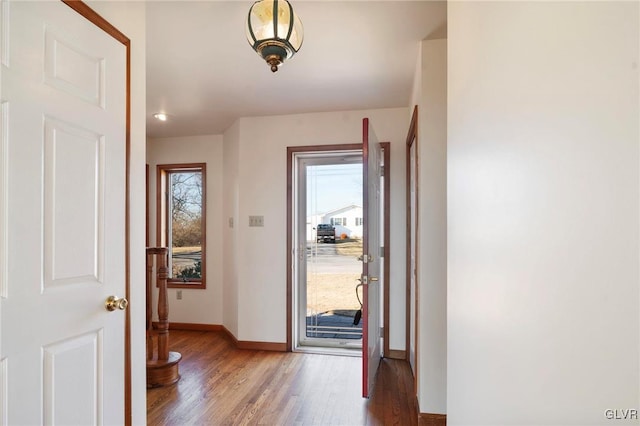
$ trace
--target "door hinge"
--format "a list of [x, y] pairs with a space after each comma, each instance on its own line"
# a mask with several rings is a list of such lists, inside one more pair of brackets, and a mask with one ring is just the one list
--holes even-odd
[[380, 176], [384, 176], [385, 166], [380, 166]]
[[380, 336], [384, 336], [384, 326], [381, 326], [380, 329]]
[[380, 247], [380, 252], [379, 254], [381, 258], [384, 258], [385, 256], [385, 247], [383, 246]]

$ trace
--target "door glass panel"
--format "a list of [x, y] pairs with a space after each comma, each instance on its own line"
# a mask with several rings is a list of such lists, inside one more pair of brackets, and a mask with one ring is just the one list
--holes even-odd
[[301, 290], [307, 296], [300, 299], [306, 301], [306, 306], [301, 306], [301, 311], [306, 311], [305, 324], [301, 329], [301, 343], [311, 345], [361, 347], [362, 331], [362, 321], [359, 313], [361, 308], [362, 288], [358, 287], [362, 264], [357, 260], [362, 254], [363, 215], [362, 210], [362, 169], [361, 156], [352, 157], [351, 162], [344, 165], [344, 159], [334, 158], [321, 164], [306, 164], [306, 273]]

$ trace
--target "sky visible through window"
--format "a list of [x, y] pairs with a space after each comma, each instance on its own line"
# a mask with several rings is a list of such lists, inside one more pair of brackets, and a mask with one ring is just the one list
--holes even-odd
[[323, 213], [351, 205], [355, 205], [362, 206], [362, 163], [357, 164], [319, 165], [307, 166], [307, 214], [311, 215]]

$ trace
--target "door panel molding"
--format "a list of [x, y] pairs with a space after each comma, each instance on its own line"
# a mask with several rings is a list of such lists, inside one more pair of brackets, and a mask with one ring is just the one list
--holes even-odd
[[0, 360], [0, 425], [8, 425], [8, 379], [7, 375], [8, 369], [8, 359], [4, 358]]
[[[104, 280], [103, 272], [105, 247], [104, 234], [104, 210], [105, 140], [104, 136], [89, 130], [45, 116], [44, 121], [44, 210], [43, 214], [45, 247], [44, 258], [44, 290], [78, 283], [101, 284]], [[77, 207], [65, 214], [57, 207], [72, 203]], [[92, 241], [84, 241], [75, 238], [86, 233], [94, 235]], [[64, 195], [72, 187], [73, 194]], [[73, 251], [62, 248], [74, 247]]]
[[8, 46], [9, 40], [9, 5], [8, 1], [4, 0], [0, 0], [0, 21], [2, 24], [0, 27], [0, 64], [8, 68], [10, 65], [9, 50]]
[[[44, 424], [99, 424], [104, 410], [102, 394], [103, 382], [102, 369], [98, 366], [103, 363], [102, 356], [104, 352], [102, 329], [95, 332], [72, 337], [43, 347], [43, 375], [44, 385], [43, 394], [44, 416]], [[62, 392], [56, 388], [56, 376], [74, 376], [74, 386]], [[71, 363], [69, 358], [74, 358]], [[82, 358], [82, 362], [76, 361]]]
[[0, 105], [0, 298], [8, 298], [8, 283], [7, 279], [8, 269], [8, 187], [9, 173], [8, 150], [8, 126], [9, 102], [1, 102]]
[[56, 29], [49, 27], [45, 27], [45, 59], [44, 80], [46, 84], [79, 99], [105, 109], [105, 59], [96, 57], [86, 52], [73, 41], [65, 36]]

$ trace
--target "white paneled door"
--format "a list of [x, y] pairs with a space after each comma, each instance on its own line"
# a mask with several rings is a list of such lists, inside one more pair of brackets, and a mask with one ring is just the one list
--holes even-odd
[[363, 397], [370, 397], [374, 387], [376, 375], [381, 357], [380, 307], [381, 253], [380, 233], [381, 225], [381, 194], [380, 189], [381, 175], [381, 148], [367, 117], [363, 121], [363, 213], [364, 217], [363, 240], [363, 264], [361, 281], [364, 285], [362, 314], [363, 322], [363, 345], [362, 349], [363, 369]]
[[1, 42], [0, 47], [2, 63], [0, 94], [1, 106], [0, 244], [1, 346], [1, 422], [5, 424], [80, 424], [124, 424], [124, 347], [125, 313], [119, 309], [108, 311], [104, 303], [110, 295], [124, 297], [125, 291], [126, 104], [126, 46], [62, 2], [2, 2]]

